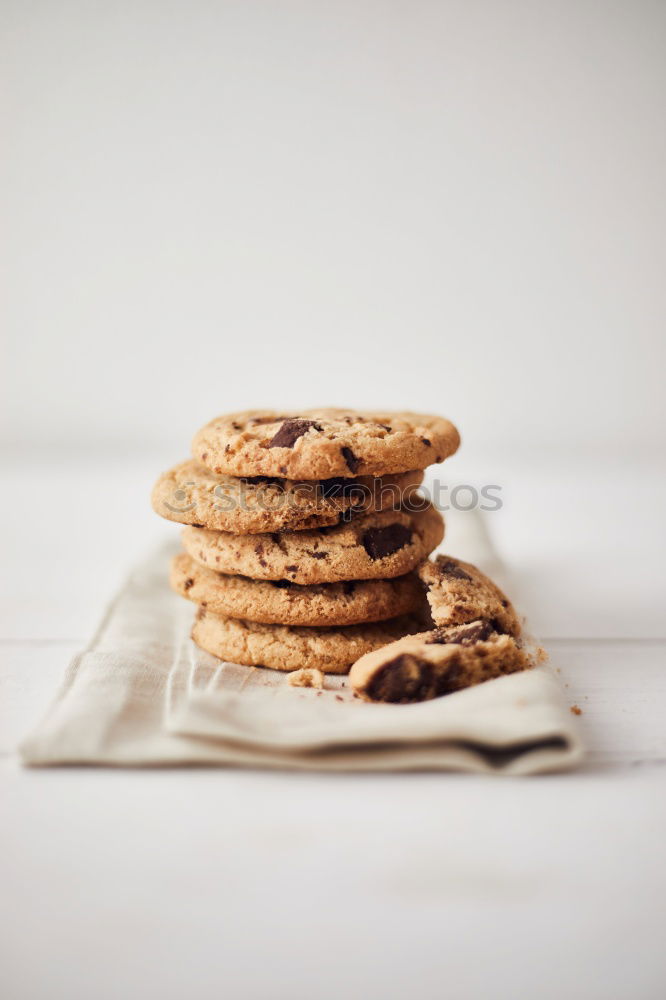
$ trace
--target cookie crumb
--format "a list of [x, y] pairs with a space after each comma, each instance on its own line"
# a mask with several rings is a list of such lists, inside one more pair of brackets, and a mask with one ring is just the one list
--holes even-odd
[[574, 705], [570, 707], [570, 709], [571, 713], [578, 716], [582, 715], [583, 713], [582, 709], [577, 705]]
[[319, 670], [315, 668], [302, 668], [292, 672], [287, 675], [287, 680], [289, 685], [297, 687], [306, 687], [323, 689], [324, 685], [324, 674]]

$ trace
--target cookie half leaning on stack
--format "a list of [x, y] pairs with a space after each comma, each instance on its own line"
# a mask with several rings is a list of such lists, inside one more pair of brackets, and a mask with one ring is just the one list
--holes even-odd
[[162, 516], [185, 525], [183, 534], [184, 552], [175, 557], [171, 571], [172, 588], [199, 606], [191, 636], [205, 650], [232, 662], [292, 671], [306, 666], [344, 674], [360, 656], [423, 628], [424, 588], [413, 571], [441, 541], [444, 530], [442, 517], [418, 491], [425, 466], [450, 456], [459, 446], [458, 431], [445, 419], [431, 416], [324, 409], [288, 415], [256, 410], [215, 419], [195, 435], [192, 458], [161, 475], [153, 491], [153, 508]]
[[383, 648], [366, 654], [353, 665], [350, 674], [351, 685], [357, 695], [369, 701], [407, 703], [427, 700], [531, 667], [535, 664], [524, 648], [521, 623], [510, 601], [492, 581], [473, 565], [441, 554], [435, 561], [424, 561], [417, 573], [428, 588], [428, 600], [436, 629], [402, 638]]

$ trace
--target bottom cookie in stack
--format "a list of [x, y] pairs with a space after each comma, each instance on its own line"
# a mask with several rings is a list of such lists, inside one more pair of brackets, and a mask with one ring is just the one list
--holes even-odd
[[403, 616], [376, 623], [323, 627], [302, 627], [260, 623], [226, 617], [212, 613], [207, 608], [199, 607], [192, 631], [192, 638], [199, 647], [224, 660], [251, 666], [262, 666], [282, 671], [291, 671], [313, 666], [326, 673], [345, 674], [359, 658], [423, 627], [422, 621], [416, 616]]

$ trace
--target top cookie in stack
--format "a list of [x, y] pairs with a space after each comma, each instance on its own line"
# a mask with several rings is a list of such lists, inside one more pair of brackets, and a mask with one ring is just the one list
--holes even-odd
[[456, 428], [445, 418], [409, 413], [390, 413], [354, 412], [331, 408], [305, 411], [300, 416], [282, 416], [270, 411], [249, 411], [216, 418], [198, 432], [193, 440], [193, 456], [214, 472], [242, 476], [266, 475], [316, 480], [334, 477], [375, 476], [423, 469], [431, 464], [442, 461], [457, 450], [460, 440]]
[[344, 673], [359, 656], [420, 628], [424, 589], [412, 571], [444, 537], [442, 516], [417, 492], [426, 466], [454, 454], [460, 441], [455, 427], [443, 418], [407, 413], [374, 413], [322, 408], [290, 416], [268, 411], [252, 411], [215, 418], [194, 436], [192, 460], [182, 463], [160, 477], [153, 491], [153, 508], [162, 516], [187, 525], [184, 534], [185, 551], [175, 558], [170, 581], [178, 592], [200, 605], [192, 637], [206, 650], [233, 662], [291, 670], [309, 666]]

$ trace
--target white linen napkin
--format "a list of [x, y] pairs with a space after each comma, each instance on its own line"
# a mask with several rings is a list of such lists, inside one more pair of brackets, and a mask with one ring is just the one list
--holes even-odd
[[[42, 723], [19, 747], [23, 762], [30, 765], [85, 764], [128, 766], [212, 764], [319, 770], [399, 770], [420, 769], [522, 774], [559, 770], [577, 765], [583, 754], [580, 738], [554, 674], [546, 666], [501, 678], [432, 701], [411, 705], [376, 705], [354, 700], [344, 677], [327, 676], [324, 691], [291, 687], [281, 672], [224, 663], [198, 649], [189, 638], [194, 606], [171, 592], [167, 583], [167, 563], [173, 547], [162, 547], [136, 568], [108, 610], [90, 646], [72, 660], [60, 690]], [[493, 556], [475, 518], [463, 518], [455, 532], [448, 531], [447, 549], [490, 569]]]

